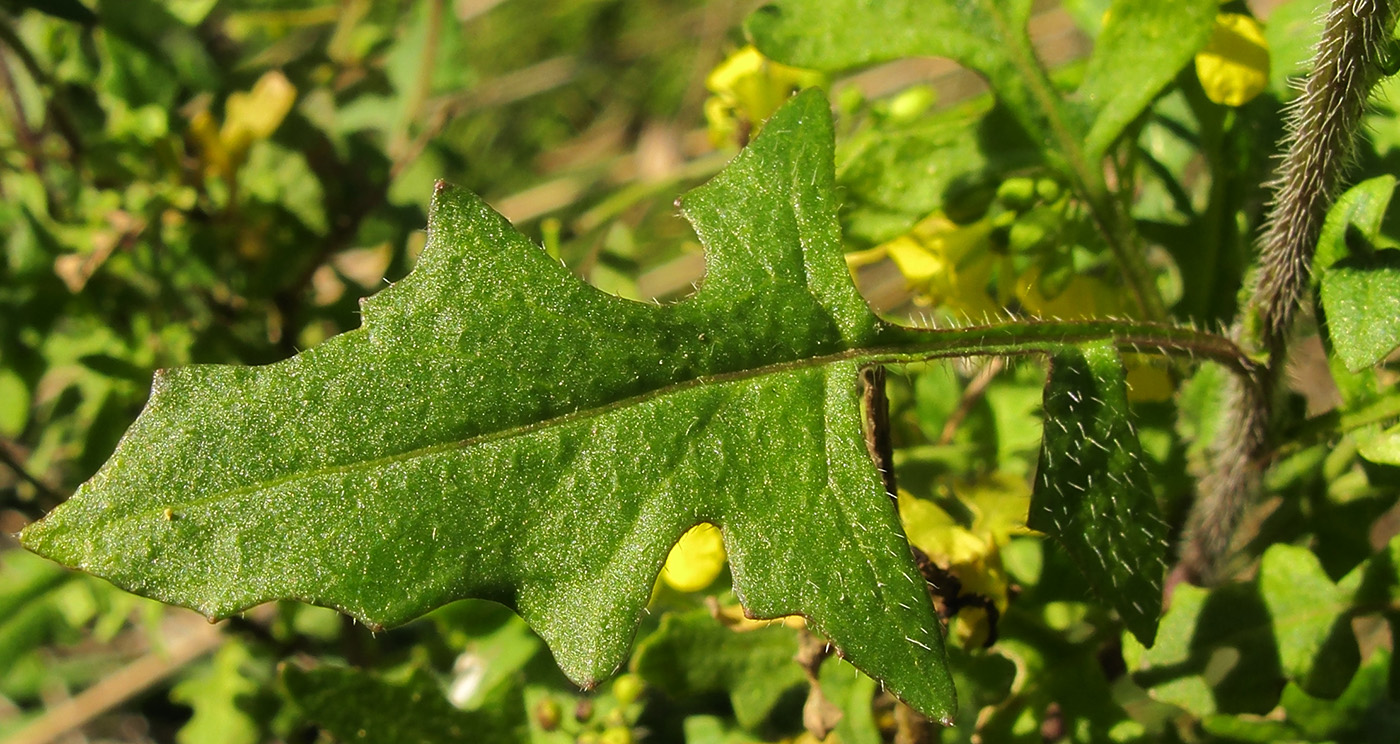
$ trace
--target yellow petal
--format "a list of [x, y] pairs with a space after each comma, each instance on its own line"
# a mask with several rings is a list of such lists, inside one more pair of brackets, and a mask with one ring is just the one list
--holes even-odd
[[1206, 47], [1195, 58], [1196, 71], [1207, 97], [1215, 103], [1231, 106], [1240, 106], [1256, 97], [1268, 84], [1270, 65], [1270, 52], [1260, 24], [1247, 14], [1222, 13], [1217, 16], [1213, 35]]
[[191, 118], [188, 130], [191, 136], [198, 144], [202, 157], [205, 173], [209, 175], [227, 176], [231, 174], [232, 166], [231, 155], [224, 146], [214, 119], [208, 110], [201, 110]]
[[767, 59], [751, 44], [732, 54], [712, 70], [706, 79], [706, 87], [713, 94], [705, 105], [712, 141], [724, 141], [724, 134], [739, 131], [739, 121], [753, 126], [754, 131], [795, 92], [803, 88], [824, 85], [827, 78], [820, 72], [787, 66]]
[[252, 142], [269, 137], [280, 125], [291, 109], [297, 94], [295, 86], [279, 71], [269, 71], [262, 76], [248, 93], [236, 92], [228, 97], [225, 107], [225, 119], [219, 135], [226, 149], [234, 153], [244, 152]]
[[739, 129], [739, 124], [733, 106], [717, 96], [712, 96], [704, 102], [704, 114], [706, 119], [709, 138], [712, 144], [717, 147], [733, 142]]
[[978, 562], [991, 548], [988, 540], [959, 525], [952, 517], [934, 502], [917, 498], [901, 490], [899, 497], [899, 510], [909, 541], [932, 558], [954, 564], [970, 564]]
[[1169, 400], [1175, 392], [1175, 385], [1169, 370], [1161, 359], [1145, 355], [1125, 355], [1124, 360], [1126, 371], [1127, 395], [1130, 402], [1152, 402]]
[[930, 250], [930, 246], [909, 235], [903, 235], [887, 243], [882, 246], [911, 287], [928, 284], [935, 278], [950, 271], [952, 267], [939, 251]]
[[886, 246], [881, 245], [871, 248], [847, 253], [845, 257], [848, 265], [852, 270], [877, 263], [885, 259], [888, 255]]
[[1074, 276], [1060, 293], [1049, 299], [1040, 290], [1040, 269], [1031, 269], [1021, 276], [1016, 282], [1016, 295], [1024, 309], [1036, 317], [1066, 320], [1082, 320], [1100, 317], [1121, 315], [1126, 312], [1121, 293], [1101, 279], [1083, 274]]
[[756, 48], [751, 45], [745, 47], [730, 55], [710, 72], [706, 79], [706, 88], [714, 93], [721, 94], [732, 91], [744, 78], [762, 74], [766, 60]]
[[684, 592], [694, 592], [702, 590], [709, 586], [722, 570], [726, 557], [720, 530], [712, 524], [701, 523], [688, 530], [671, 550], [662, 571], [662, 579], [674, 589]]

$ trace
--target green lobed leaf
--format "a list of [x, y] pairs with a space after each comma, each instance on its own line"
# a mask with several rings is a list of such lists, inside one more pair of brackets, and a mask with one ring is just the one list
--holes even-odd
[[1184, 351], [1246, 370], [1241, 354], [1228, 340], [1188, 329], [1117, 321], [1010, 323], [946, 330], [900, 328], [875, 318], [853, 285], [841, 251], [834, 193], [832, 123], [825, 97], [808, 91], [787, 104], [721, 175], [683, 199], [682, 208], [707, 248], [707, 277], [696, 295], [664, 308], [615, 298], [578, 280], [472, 194], [440, 185], [430, 215], [428, 244], [411, 276], [362, 303], [363, 326], [282, 362], [261, 367], [193, 366], [158, 373], [147, 406], [104, 466], [68, 501], [20, 535], [27, 548], [141, 594], [222, 618], [267, 600], [292, 598], [339, 609], [375, 627], [401, 623], [454, 599], [475, 596], [509, 605], [544, 638], [569, 678], [587, 688], [622, 665], [668, 549], [687, 528], [704, 521], [722, 528], [737, 595], [754, 617], [801, 614], [846, 658], [930, 718], [950, 720], [955, 702], [937, 621], [891, 502], [864, 443], [858, 366], [977, 354], [1042, 354], [1087, 341]]
[[288, 665], [282, 672], [282, 680], [291, 698], [309, 720], [329, 732], [339, 741], [398, 742], [405, 744], [446, 744], [470, 740], [485, 744], [518, 742], [523, 713], [516, 694], [514, 705], [506, 702], [480, 711], [462, 711], [452, 706], [431, 674], [416, 668], [404, 680], [395, 680], [347, 667], [322, 666], [307, 670]]
[[746, 729], [754, 730], [762, 723], [784, 695], [805, 683], [804, 672], [794, 660], [798, 650], [797, 631], [780, 624], [765, 628], [737, 631], [722, 625], [704, 609], [683, 613], [668, 613], [662, 619], [659, 629], [639, 644], [632, 663], [633, 671], [654, 687], [676, 698], [722, 692], [729, 695], [737, 722]]
[[1268, 713], [1275, 705], [1285, 683], [1272, 633], [1270, 616], [1253, 585], [1233, 584], [1210, 591], [1183, 583], [1174, 590], [1171, 604], [1163, 616], [1156, 642], [1150, 649], [1131, 648], [1132, 638], [1125, 638], [1124, 651], [1135, 682], [1152, 693], [1152, 698], [1181, 707], [1201, 718], [1214, 713]]
[[1053, 356], [1044, 399], [1045, 424], [1037, 475], [1027, 525], [1058, 539], [1100, 598], [1119, 612], [1130, 631], [1145, 645], [1152, 645], [1160, 612], [1167, 546], [1165, 524], [1160, 518], [1137, 437], [1130, 422], [1123, 365], [1115, 348], [1108, 344], [1090, 344], [1079, 348], [1069, 347]]
[[1329, 579], [1315, 554], [1308, 549], [1287, 545], [1274, 545], [1266, 552], [1261, 561], [1257, 582], [1260, 597], [1268, 611], [1282, 669], [1287, 677], [1313, 696], [1334, 698], [1345, 690], [1361, 659], [1348, 612], [1356, 586], [1339, 586]]
[[706, 282], [687, 302], [659, 308], [606, 295], [580, 282], [470, 193], [442, 186], [433, 202], [428, 245], [413, 275], [362, 303], [364, 325], [283, 362], [263, 367], [196, 366], [158, 373], [148, 406], [105, 466], [66, 503], [21, 534], [26, 547], [144, 594], [221, 618], [273, 598], [294, 598], [337, 608], [375, 626], [398, 624], [453, 599], [475, 595], [509, 604], [544, 637], [569, 677], [588, 687], [621, 665], [667, 550], [686, 528], [705, 520], [722, 527], [737, 593], [755, 617], [802, 614], [848, 658], [928, 716], [947, 719], [955, 706], [936, 619], [891, 504], [863, 443], [854, 350], [897, 338], [898, 330], [875, 319], [853, 286], [841, 255], [833, 192], [831, 120], [824, 97], [813, 91], [786, 105], [723, 175], [685, 197], [682, 208], [709, 249]]

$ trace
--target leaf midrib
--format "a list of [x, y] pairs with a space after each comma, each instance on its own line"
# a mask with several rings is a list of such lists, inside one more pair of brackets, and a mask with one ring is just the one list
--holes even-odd
[[[135, 511], [119, 521], [126, 521], [162, 512], [167, 508], [188, 508], [202, 506], [228, 498], [277, 488], [289, 483], [332, 474], [370, 470], [431, 455], [528, 434], [594, 418], [703, 385], [719, 384], [855, 360], [870, 364], [907, 363], [954, 357], [987, 356], [1026, 356], [1051, 352], [1055, 347], [1107, 339], [1121, 347], [1137, 348], [1141, 345], [1155, 345], [1158, 353], [1183, 353], [1221, 363], [1235, 371], [1248, 370], [1248, 360], [1226, 339], [1186, 328], [1119, 321], [1024, 321], [959, 328], [924, 329], [899, 326], [881, 321], [881, 331], [914, 334], [931, 340], [922, 345], [907, 340], [903, 345], [847, 349], [829, 354], [800, 358], [752, 368], [690, 378], [618, 400], [531, 423], [366, 460], [304, 470], [212, 494], [188, 501]], [[1007, 330], [1023, 332], [1004, 336]]]

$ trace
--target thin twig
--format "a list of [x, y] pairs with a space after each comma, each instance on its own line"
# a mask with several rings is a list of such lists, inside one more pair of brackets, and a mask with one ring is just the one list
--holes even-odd
[[1005, 368], [1005, 358], [995, 357], [983, 366], [965, 388], [958, 406], [949, 416], [941, 430], [937, 445], [943, 446], [951, 443], [958, 429], [976, 404], [982, 399], [993, 380]]
[[57, 200], [45, 177], [45, 162], [40, 135], [31, 128], [27, 120], [28, 116], [23, 100], [18, 89], [6, 54], [0, 50], [0, 86], [4, 87], [14, 115], [13, 122], [15, 137], [26, 156], [28, 169], [37, 175], [44, 188], [47, 203], [51, 211]]
[[183, 627], [163, 648], [150, 651], [116, 672], [105, 677], [77, 695], [51, 708], [9, 740], [7, 744], [49, 744], [81, 728], [99, 716], [144, 692], [188, 664], [218, 647], [225, 639], [219, 628], [200, 619], [188, 618], [178, 624]]
[[[51, 506], [56, 505], [64, 501], [64, 497], [27, 470], [10, 451], [10, 444], [6, 441], [0, 439], [0, 463], [2, 463], [15, 473], [17, 477], [33, 486], [46, 504]], [[13, 506], [24, 513], [23, 504], [17, 503]]]

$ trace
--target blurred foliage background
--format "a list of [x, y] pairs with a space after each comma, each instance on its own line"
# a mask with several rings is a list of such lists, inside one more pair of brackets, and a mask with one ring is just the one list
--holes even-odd
[[[358, 325], [357, 299], [406, 274], [421, 244], [433, 182], [442, 177], [474, 189], [601, 284], [638, 297], [635, 278], [699, 246], [669, 205], [677, 193], [723, 165], [704, 131], [705, 73], [736, 45], [746, 2], [685, 0], [589, 0], [564, 3], [440, 0], [309, 2], [302, 0], [119, 0], [86, 4], [60, 1], [0, 4], [0, 395], [0, 628], [0, 740], [38, 741], [71, 730], [70, 740], [233, 742], [298, 735], [296, 718], [279, 719], [273, 662], [290, 653], [319, 653], [332, 646], [363, 662], [410, 642], [370, 636], [329, 613], [286, 608], [247, 626], [258, 640], [228, 642], [187, 612], [161, 607], [18, 553], [8, 535], [60, 501], [101, 464], [144, 403], [153, 370], [187, 363], [268, 363]], [[533, 656], [538, 643], [512, 625], [503, 653]], [[505, 623], [487, 610], [477, 623]], [[25, 727], [41, 718], [47, 732]]]
[[[406, 627], [375, 635], [330, 611], [286, 602], [216, 626], [17, 551], [9, 535], [57, 504], [98, 468], [144, 403], [154, 370], [186, 363], [270, 363], [358, 325], [357, 300], [407, 273], [423, 243], [428, 200], [439, 177], [472, 188], [581, 276], [613, 294], [660, 302], [685, 296], [704, 273], [700, 245], [671, 202], [716, 171], [794, 87], [824, 83], [838, 112], [838, 179], [851, 266], [875, 308], [940, 321], [1006, 313], [1084, 317], [1132, 313], [1083, 209], [976, 77], [943, 60], [902, 60], [834, 80], [774, 64], [747, 49], [738, 26], [757, 0], [164, 0], [5, 0], [0, 3], [0, 718], [0, 740], [214, 743], [345, 741], [731, 742], [808, 740], [826, 726], [843, 742], [876, 742], [919, 730], [873, 681], [822, 655], [800, 628], [747, 621], [736, 607], [715, 534], [698, 529], [673, 553], [628, 672], [589, 694], [573, 689], [523, 622], [495, 604], [458, 602]], [[1151, 653], [1124, 645], [1118, 621], [1088, 599], [1071, 566], [1023, 528], [1037, 446], [1043, 368], [999, 362], [916, 365], [891, 376], [901, 511], [912, 539], [977, 597], [953, 619], [949, 644], [964, 711], [946, 741], [1327, 740], [1368, 715], [1396, 732], [1383, 623], [1357, 625], [1366, 663], [1324, 702], [1286, 684], [1266, 614], [1256, 593], [1221, 593], [1179, 604]], [[1176, 318], [1218, 328], [1231, 320], [1288, 87], [1316, 33], [1311, 0], [1226, 4], [1252, 36], [1266, 66], [1201, 57], [1132, 129], [1114, 164], [1126, 176], [1155, 277]], [[1276, 564], [1327, 589], [1394, 535], [1395, 464], [1362, 463], [1354, 446], [1329, 454], [1318, 440], [1299, 445], [1271, 488], [1299, 499], [1273, 499], [1256, 526], [1260, 543], [1314, 541], [1320, 556], [1274, 553]], [[1165, 511], [1178, 521], [1192, 493], [1187, 465], [1210, 434], [1212, 380], [1179, 390], [1181, 371], [1130, 359], [1141, 433]], [[1107, 2], [1036, 2], [1036, 48], [1058, 79], [1073, 81]], [[1386, 103], [1371, 118], [1361, 166], [1377, 173], [1394, 164], [1400, 119]], [[1322, 416], [1340, 400], [1315, 339], [1312, 365], [1301, 364], [1300, 409]], [[1245, 623], [1239, 636], [1192, 640], [1212, 607]], [[1349, 404], [1373, 400], [1391, 383], [1372, 374], [1344, 385]], [[1210, 87], [1222, 63], [1235, 76], [1223, 94]]]

